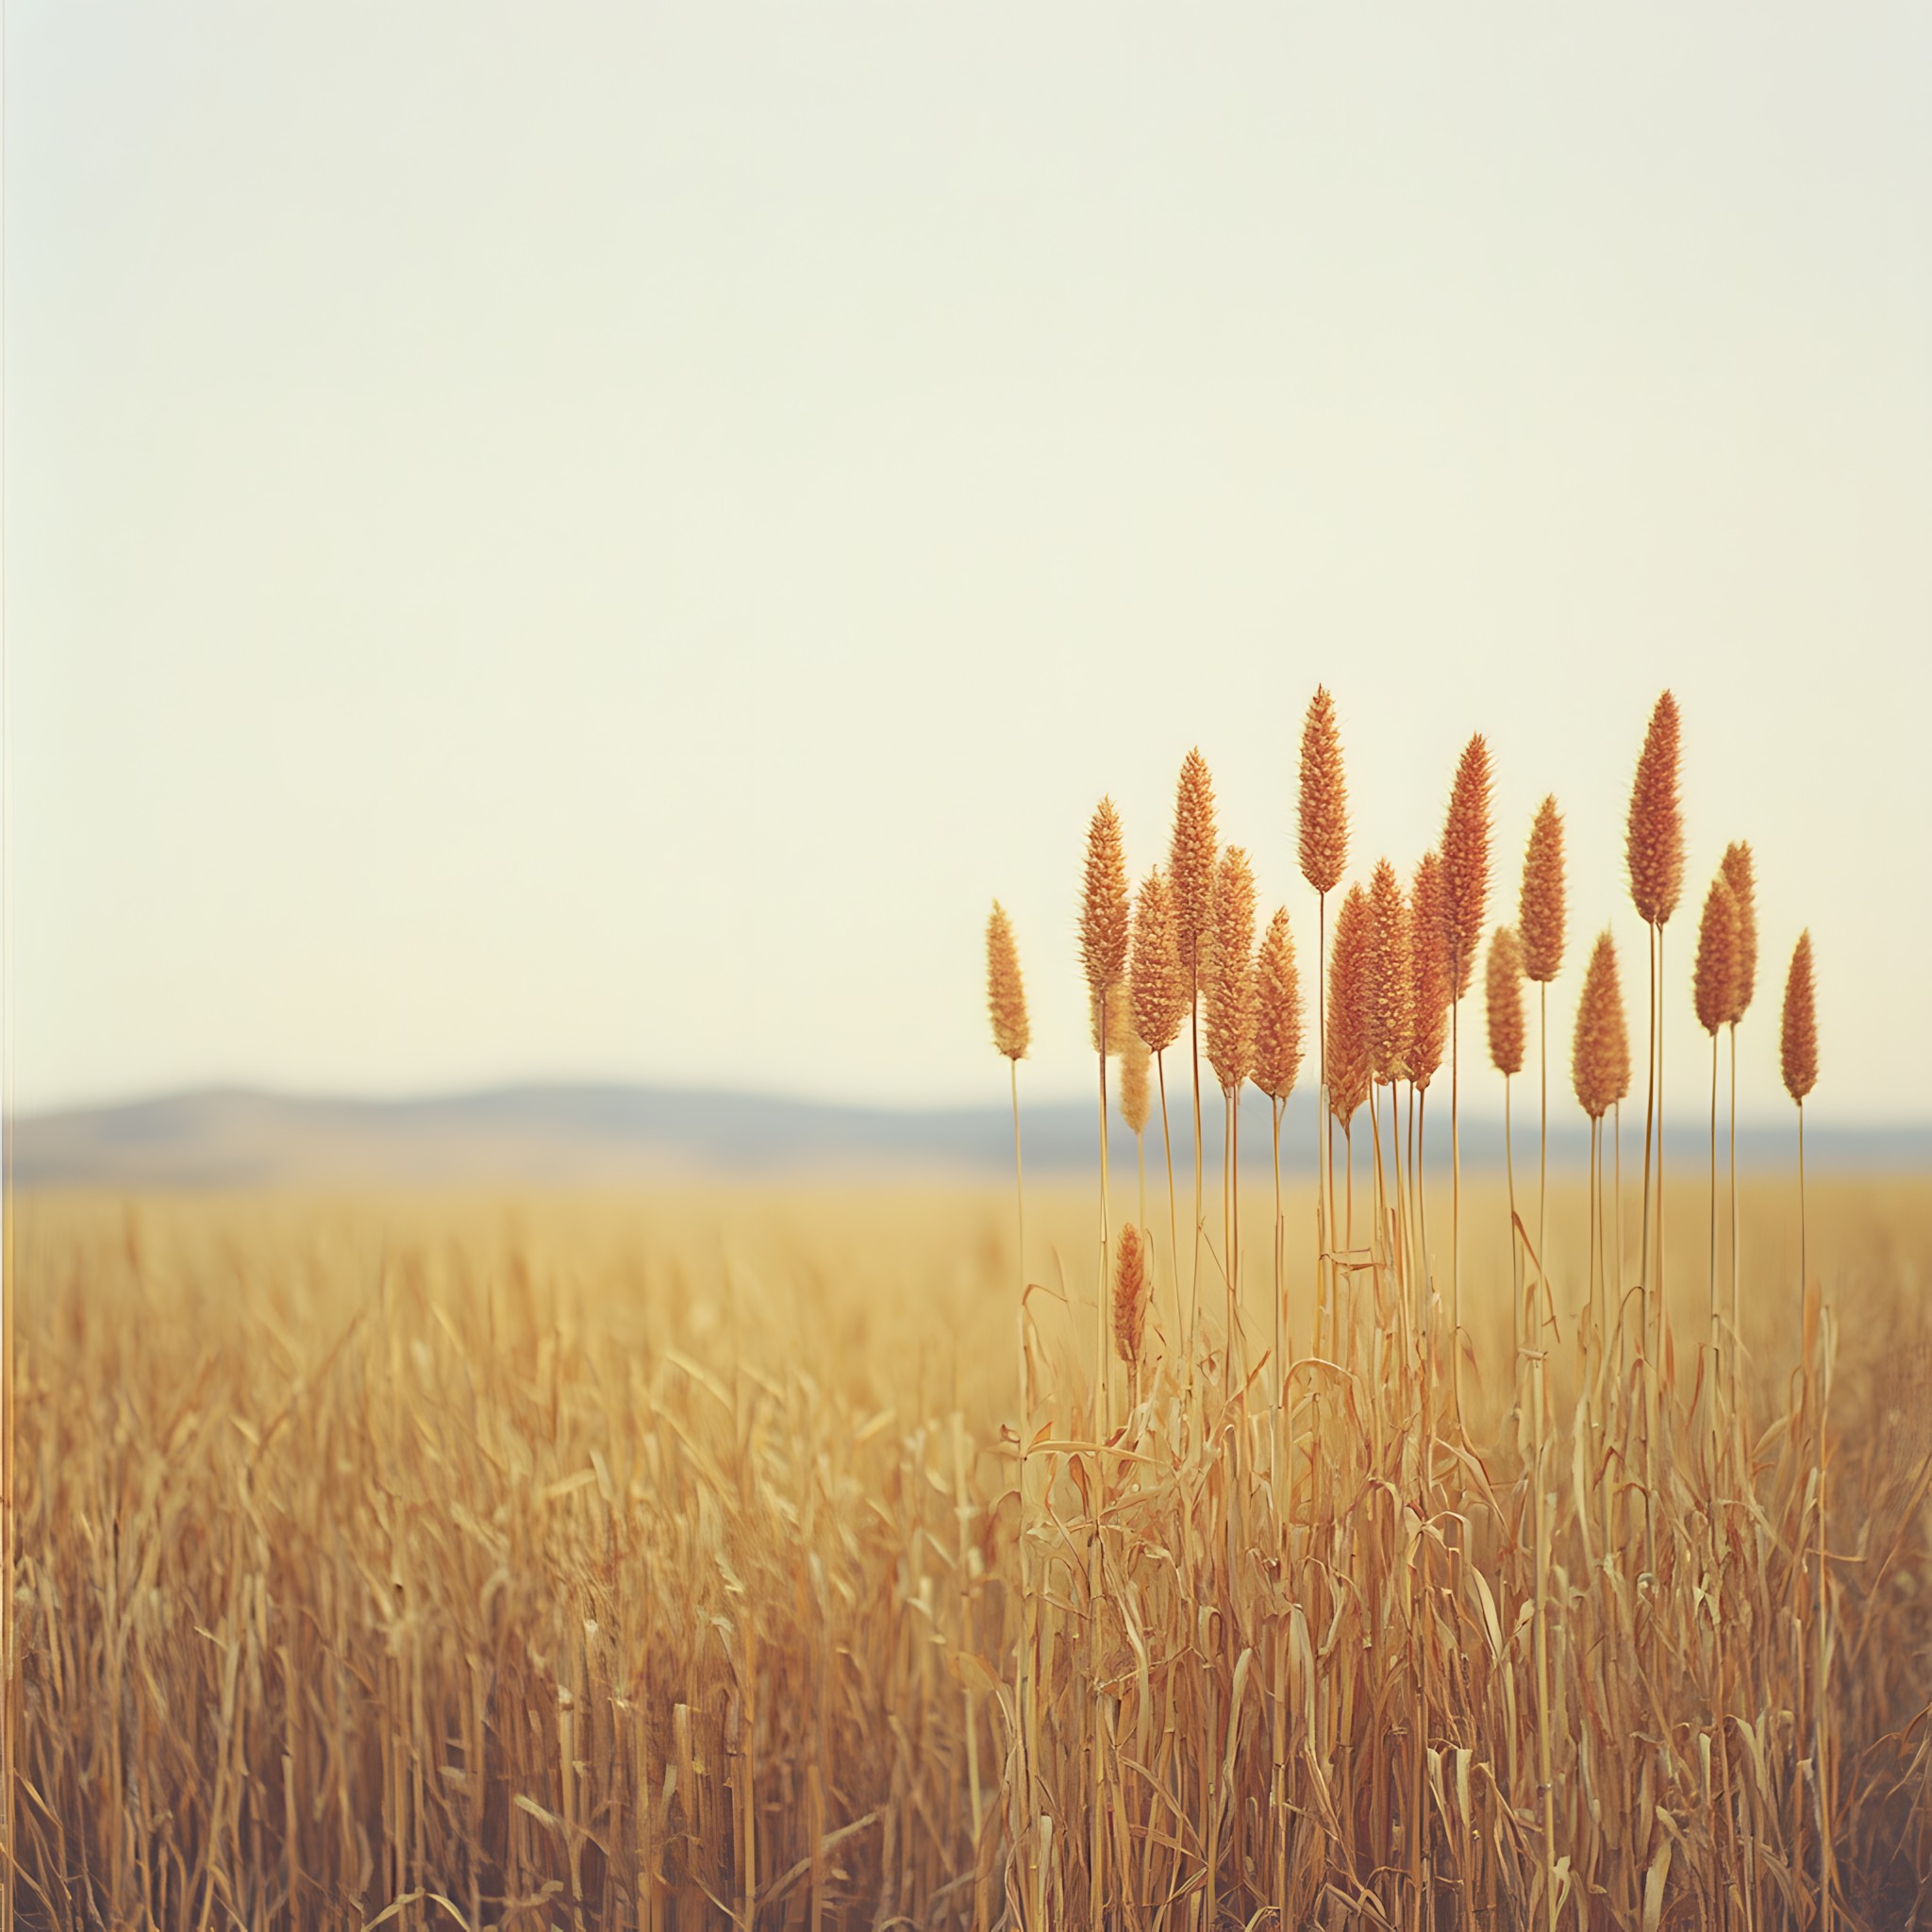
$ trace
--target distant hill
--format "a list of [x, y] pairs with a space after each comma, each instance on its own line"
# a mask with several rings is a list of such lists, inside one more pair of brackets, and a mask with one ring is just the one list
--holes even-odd
[[[197, 1091], [124, 1105], [20, 1115], [11, 1124], [11, 1180], [21, 1187], [201, 1188], [324, 1184], [613, 1183], [688, 1174], [767, 1174], [820, 1170], [1003, 1174], [1012, 1163], [1011, 1115], [1006, 1106], [896, 1110], [708, 1091], [613, 1085], [556, 1083], [403, 1100], [303, 1097], [236, 1089]], [[1817, 1168], [1932, 1171], [1932, 1124], [1899, 1128], [1809, 1129], [1807, 1157]], [[1022, 1127], [1030, 1172], [1091, 1168], [1097, 1136], [1093, 1104], [1025, 1101], [1022, 1096]], [[1291, 1104], [1283, 1133], [1284, 1167], [1305, 1173], [1314, 1164], [1312, 1098], [1301, 1093]], [[1792, 1159], [1790, 1130], [1755, 1126], [1740, 1131], [1740, 1161], [1757, 1167]], [[1501, 1123], [1473, 1118], [1460, 1135], [1467, 1166], [1501, 1164]], [[1257, 1096], [1243, 1104], [1242, 1168], [1267, 1169], [1268, 1115]], [[1669, 1137], [1673, 1161], [1705, 1158], [1701, 1130], [1686, 1122]], [[1553, 1153], [1580, 1163], [1586, 1135], [1567, 1117], [1552, 1136]], [[1430, 1108], [1428, 1161], [1447, 1161], [1447, 1108]], [[1186, 1104], [1174, 1108], [1176, 1167], [1191, 1166]], [[1206, 1156], [1220, 1160], [1220, 1102], [1215, 1098], [1203, 1132]], [[1133, 1138], [1115, 1121], [1110, 1143], [1115, 1160], [1133, 1161]], [[1624, 1123], [1625, 1160], [1641, 1152], [1641, 1116]], [[1158, 1160], [1158, 1115], [1147, 1153]], [[1517, 1145], [1535, 1150], [1534, 1122]]]

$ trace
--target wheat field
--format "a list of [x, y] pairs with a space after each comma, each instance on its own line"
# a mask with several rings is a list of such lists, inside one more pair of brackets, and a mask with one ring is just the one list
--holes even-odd
[[[1265, 1427], [1193, 1441], [1173, 1377], [1171, 1282], [1156, 1282], [1148, 1415], [1104, 1454], [1079, 1440], [1078, 1405], [1035, 1432], [1024, 1560], [1014, 1451], [1011, 1190], [831, 1186], [529, 1199], [27, 1198], [19, 1204], [21, 1915], [27, 1924], [186, 1925], [992, 1924], [1030, 1874], [1051, 1924], [1206, 1924], [1268, 1923], [1285, 1879], [1289, 1924], [1523, 1924], [1537, 1865], [1520, 1460], [1507, 1446], [1507, 1232], [1499, 1185], [1466, 1187], [1474, 1336], [1469, 1432], [1489, 1453], [1422, 1473], [1372, 1390], [1307, 1382], [1289, 1431], [1343, 1466], [1301, 1470], [1285, 1560], [1266, 1496]], [[1706, 1520], [1694, 1474], [1673, 1498], [1655, 1593], [1607, 1594], [1564, 1442], [1555, 1557], [1556, 1807], [1570, 1923], [1716, 1924], [1750, 1850], [1758, 1924], [1796, 1924], [1809, 1908], [1808, 1697], [1789, 1634], [1807, 1580], [1779, 1502], [1801, 1322], [1790, 1189], [1747, 1176], [1742, 1208], [1755, 1494]], [[1932, 1870], [1924, 1710], [1932, 1694], [1932, 1522], [1924, 1504], [1932, 1183], [1814, 1181], [1812, 1242], [1831, 1259], [1839, 1333], [1831, 1452], [1837, 1862], [1844, 1907], [1873, 1924], [1907, 1924]], [[1027, 1265], [1041, 1386], [1082, 1391], [1093, 1312], [1091, 1189], [1030, 1189]], [[1038, 1608], [1031, 1759], [1050, 1833], [1033, 1874], [1014, 1871], [1013, 1685], [1025, 1565]], [[1676, 1329], [1697, 1321], [1703, 1226], [1686, 1210], [1672, 1233]], [[1574, 1183], [1553, 1191], [1552, 1252], [1581, 1253], [1587, 1203]], [[1289, 1321], [1305, 1352], [1313, 1316], [1311, 1244], [1293, 1242]], [[1090, 1911], [1086, 1874], [1097, 1855], [1108, 1875], [1105, 1915]], [[1574, 1371], [1558, 1351], [1555, 1413], [1569, 1409]], [[1579, 1286], [1557, 1293], [1566, 1338]]]
[[[1804, 1108], [1822, 1074], [1810, 932], [1790, 952], [1776, 1030], [1792, 1172], [1735, 1175], [1738, 1035], [1760, 978], [1752, 848], [1727, 845], [1702, 901], [1689, 990], [1709, 1058], [1664, 1077], [1660, 1002], [1683, 996], [1664, 941], [1687, 875], [1676, 700], [1658, 698], [1634, 774], [1624, 862], [1647, 949], [1641, 1024], [1628, 1017], [1612, 930], [1569, 947], [1561, 809], [1545, 798], [1528, 834], [1514, 924], [1493, 925], [1492, 751], [1476, 734], [1457, 759], [1440, 841], [1405, 879], [1385, 858], [1348, 885], [1348, 805], [1337, 716], [1318, 689], [1302, 737], [1298, 853], [1315, 925], [1260, 908], [1248, 850], [1221, 842], [1206, 760], [1183, 761], [1167, 858], [1130, 891], [1124, 824], [1108, 798], [1093, 811], [1077, 893], [1099, 1152], [1092, 1182], [1026, 1178], [1019, 1076], [1032, 1041], [1018, 933], [997, 902], [987, 924], [988, 1017], [1013, 1101], [1012, 1186], [687, 1187], [623, 1197], [25, 1199], [14, 1215], [11, 1827], [21, 1922], [48, 1927], [625, 1926], [1069, 1928], [1854, 1928], [1932, 1924], [1932, 1179], [1805, 1178]], [[1480, 1078], [1505, 1104], [1504, 1174], [1464, 1173], [1461, 1096]], [[1588, 1173], [1546, 1169], [1543, 1093], [1590, 1120]], [[1280, 1134], [1298, 1085], [1318, 1097], [1318, 1171], [1283, 1177]], [[1707, 1162], [1663, 1171], [1666, 1096], [1709, 1120]], [[1588, 954], [1568, 1054], [1544, 1024], [1567, 951]], [[1138, 1138], [1132, 1169], [1109, 1158], [1115, 1110]]]

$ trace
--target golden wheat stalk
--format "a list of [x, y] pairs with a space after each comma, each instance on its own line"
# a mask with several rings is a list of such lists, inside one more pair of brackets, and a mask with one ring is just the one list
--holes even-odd
[[1317, 994], [1316, 1044], [1318, 1061], [1317, 1149], [1317, 1269], [1314, 1351], [1323, 1352], [1323, 1308], [1332, 1297], [1334, 1273], [1326, 1258], [1334, 1219], [1332, 1148], [1327, 1091], [1325, 1011], [1326, 897], [1338, 885], [1346, 863], [1348, 820], [1346, 785], [1334, 703], [1325, 687], [1318, 686], [1305, 716], [1300, 759], [1298, 810], [1298, 857], [1302, 876], [1318, 896], [1318, 947], [1313, 970]]
[[1184, 1339], [1177, 1251], [1177, 1224], [1170, 1122], [1164, 1078], [1164, 1053], [1174, 1041], [1190, 1008], [1190, 985], [1182, 967], [1176, 916], [1172, 890], [1164, 874], [1157, 867], [1144, 877], [1135, 906], [1130, 947], [1129, 995], [1136, 1029], [1154, 1055], [1160, 1107], [1170, 1227], [1170, 1262], [1174, 1300], [1174, 1335]]
[[1099, 1078], [1100, 1256], [1096, 1314], [1094, 1423], [1096, 1441], [1104, 1435], [1108, 1407], [1107, 1285], [1110, 1246], [1107, 1087], [1108, 1003], [1125, 974], [1130, 918], [1122, 830], [1111, 798], [1102, 797], [1090, 824], [1083, 880], [1079, 935], [1082, 963], [1095, 1012]]
[[1214, 874], [1219, 853], [1212, 779], [1197, 746], [1185, 757], [1178, 780], [1168, 874], [1172, 890], [1180, 962], [1187, 985], [1192, 1087], [1192, 1136], [1194, 1173], [1194, 1237], [1186, 1343], [1186, 1374], [1191, 1386], [1195, 1331], [1199, 1318], [1201, 1248], [1205, 1232], [1205, 1214], [1200, 1079], [1200, 998], [1206, 965], [1205, 953], [1212, 944]]
[[1537, 1255], [1539, 1267], [1547, 1271], [1545, 1249], [1548, 1092], [1547, 1067], [1547, 991], [1561, 970], [1566, 936], [1566, 891], [1563, 821], [1553, 794], [1544, 797], [1534, 819], [1525, 853], [1519, 900], [1518, 931], [1522, 941], [1524, 976], [1538, 986], [1540, 1123]]
[[[1369, 887], [1370, 924], [1366, 1027], [1371, 1077], [1369, 1102], [1375, 1151], [1378, 1238], [1384, 1229], [1387, 1213], [1377, 1088], [1389, 1089], [1395, 1167], [1395, 1211], [1399, 1223], [1401, 1194], [1400, 1142], [1395, 1128], [1395, 1085], [1408, 1075], [1408, 1061], [1414, 1030], [1414, 981], [1409, 908], [1395, 870], [1386, 858], [1376, 863]], [[1390, 1257], [1400, 1278], [1400, 1251]]]
[[1734, 1344], [1732, 1358], [1732, 1407], [1737, 1410], [1740, 1354], [1736, 1344], [1741, 1326], [1739, 1195], [1737, 1182], [1737, 1029], [1754, 996], [1757, 949], [1754, 861], [1749, 842], [1736, 841], [1726, 847], [1721, 868], [1733, 891], [1739, 914], [1740, 958], [1733, 1010], [1727, 1016], [1729, 1041], [1729, 1071], [1728, 1191], [1730, 1213], [1730, 1315]]
[[1025, 1235], [1024, 1165], [1017, 1079], [1017, 1065], [1026, 1053], [1030, 1036], [1017, 945], [1008, 913], [994, 900], [987, 929], [988, 995], [995, 1048], [1008, 1060], [1015, 1158], [1016, 1205], [1016, 1268], [1019, 1291], [1015, 1309], [1017, 1357], [1018, 1557], [1021, 1577], [1021, 1627], [1015, 1650], [1012, 1806], [1008, 1826], [1016, 1850], [1017, 1880], [1025, 1904], [1022, 1915], [1030, 1925], [1042, 1923], [1037, 1807], [1031, 1803], [1034, 1786], [1030, 1769], [1037, 1750], [1037, 1608], [1030, 1574], [1028, 1441], [1032, 1432], [1032, 1404], [1027, 1369]]
[[1458, 1422], [1461, 1416], [1461, 1354], [1462, 1320], [1459, 1224], [1459, 1004], [1472, 982], [1484, 924], [1489, 885], [1491, 774], [1487, 744], [1480, 733], [1473, 735], [1460, 757], [1449, 801], [1441, 847], [1443, 869], [1443, 924], [1451, 970], [1452, 1258], [1451, 1282], [1451, 1405]]
[[1430, 851], [1418, 863], [1409, 892], [1412, 980], [1411, 1028], [1407, 1062], [1416, 1113], [1415, 1153], [1411, 1164], [1417, 1229], [1417, 1318], [1419, 1330], [1425, 1326], [1432, 1271], [1427, 1243], [1425, 1170], [1427, 1091], [1440, 1069], [1447, 1041], [1452, 982], [1443, 913], [1443, 875], [1440, 854]]
[[1709, 1144], [1708, 1289], [1710, 1341], [1714, 1366], [1722, 1351], [1721, 1312], [1718, 1284], [1717, 1138], [1719, 1072], [1719, 1035], [1736, 1008], [1742, 970], [1742, 937], [1738, 902], [1727, 876], [1721, 870], [1708, 889], [1701, 916], [1693, 975], [1693, 1004], [1698, 1020], [1711, 1041]]
[[1254, 939], [1256, 895], [1253, 875], [1245, 851], [1231, 845], [1224, 854], [1215, 878], [1213, 943], [1208, 965], [1207, 1042], [1208, 1059], [1223, 1091], [1226, 1115], [1224, 1143], [1224, 1234], [1227, 1300], [1227, 1326], [1224, 1358], [1224, 1394], [1231, 1397], [1234, 1386], [1234, 1358], [1240, 1332], [1239, 1123], [1241, 1091], [1253, 1067], [1257, 1028]]
[[1252, 1080], [1271, 1101], [1274, 1218], [1273, 1288], [1274, 1363], [1270, 1383], [1275, 1391], [1270, 1475], [1284, 1525], [1288, 1507], [1285, 1487], [1286, 1453], [1282, 1440], [1286, 1412], [1285, 1379], [1291, 1344], [1285, 1301], [1285, 1237], [1280, 1172], [1280, 1128], [1284, 1107], [1297, 1081], [1303, 1052], [1302, 997], [1287, 908], [1276, 908], [1260, 943], [1256, 971], [1256, 1031]]

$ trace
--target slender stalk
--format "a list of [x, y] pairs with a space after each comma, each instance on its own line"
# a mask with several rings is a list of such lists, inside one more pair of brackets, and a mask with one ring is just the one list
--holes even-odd
[[1108, 1333], [1110, 1238], [1108, 1134], [1107, 1105], [1107, 992], [1099, 994], [1099, 1049], [1098, 1054], [1100, 1198], [1099, 1259], [1096, 1300], [1096, 1341], [1093, 1424], [1096, 1445], [1105, 1438], [1109, 1402]]
[[1318, 1053], [1317, 1124], [1318, 1150], [1316, 1198], [1317, 1243], [1312, 1353], [1319, 1357], [1324, 1355], [1328, 1229], [1333, 1223], [1333, 1196], [1325, 1053], [1325, 892], [1318, 892], [1318, 943], [1315, 972], [1318, 1013], [1316, 1034]]
[[1285, 1530], [1288, 1509], [1281, 1483], [1285, 1464], [1284, 1431], [1286, 1393], [1285, 1229], [1281, 1191], [1280, 1136], [1283, 1103], [1275, 1099], [1271, 1103], [1273, 1179], [1274, 1183], [1273, 1316], [1274, 1337], [1271, 1381], [1277, 1395], [1273, 1405], [1274, 1427], [1272, 1433], [1270, 1474], [1277, 1517]]
[[1170, 1125], [1164, 1077], [1164, 1054], [1156, 1054], [1156, 1062], [1160, 1102], [1169, 1210], [1171, 1268], [1174, 1285], [1176, 1340], [1181, 1338], [1183, 1311], [1181, 1301], [1177, 1252], [1177, 1221]]
[[1739, 1203], [1737, 1182], [1737, 1021], [1731, 1022], [1729, 1029], [1729, 1179], [1731, 1289], [1730, 1303], [1731, 1348], [1730, 1358], [1731, 1404], [1734, 1414], [1739, 1411], [1740, 1393], [1741, 1324], [1739, 1240]]
[[1192, 941], [1190, 1036], [1192, 1076], [1194, 1193], [1194, 1240], [1186, 1346], [1188, 1385], [1191, 1390], [1194, 1366], [1195, 1340], [1199, 1318], [1201, 1250], [1204, 1237], [1204, 1184], [1199, 1034], [1199, 935]]
[[[1450, 1337], [1451, 1369], [1450, 1376], [1451, 1410], [1458, 1424], [1461, 1419], [1460, 1340], [1462, 1322], [1460, 1281], [1459, 1203], [1459, 1014], [1460, 995], [1451, 1004], [1452, 1028], [1452, 1286]], [[1459, 961], [1454, 969], [1459, 980]]]
[[1545, 1245], [1548, 1100], [1547, 1059], [1547, 981], [1539, 981], [1539, 1061], [1540, 1112], [1537, 1262], [1548, 1279], [1548, 1264]]
[[1708, 1289], [1710, 1340], [1713, 1376], [1718, 1374], [1721, 1357], [1721, 1307], [1718, 1282], [1718, 1239], [1717, 1136], [1719, 1073], [1719, 1047], [1717, 1034], [1711, 1036], [1712, 1052], [1709, 1134], [1709, 1195]]

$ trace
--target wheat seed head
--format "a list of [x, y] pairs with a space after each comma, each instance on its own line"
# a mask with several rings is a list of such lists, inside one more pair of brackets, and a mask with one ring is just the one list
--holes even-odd
[[1168, 874], [1173, 895], [1181, 969], [1192, 983], [1206, 974], [1206, 944], [1213, 926], [1213, 885], [1219, 847], [1211, 775], [1198, 747], [1187, 754], [1179, 777]]
[[1739, 969], [1732, 1009], [1724, 1016], [1733, 1025], [1742, 1018], [1754, 996], [1757, 946], [1757, 935], [1755, 898], [1755, 867], [1749, 842], [1736, 841], [1727, 846], [1721, 867], [1736, 899], [1739, 918], [1740, 946]]
[[1812, 946], [1808, 929], [1802, 932], [1793, 951], [1788, 974], [1782, 1015], [1781, 1039], [1781, 1062], [1784, 1084], [1793, 1099], [1801, 1106], [1815, 1085], [1818, 1073], [1818, 1049]]
[[1486, 998], [1490, 1052], [1493, 1067], [1507, 1077], [1522, 1072], [1524, 1060], [1525, 1025], [1522, 991], [1524, 977], [1522, 945], [1512, 927], [1497, 927], [1491, 940], [1486, 974]]
[[1407, 1077], [1414, 1032], [1415, 991], [1409, 908], [1394, 868], [1385, 858], [1376, 864], [1369, 891], [1371, 938], [1368, 969], [1368, 1050], [1372, 1075], [1377, 1081], [1390, 1082]]
[[1740, 977], [1742, 945], [1739, 905], [1727, 876], [1720, 870], [1708, 890], [1701, 917], [1693, 980], [1693, 999], [1699, 1023], [1713, 1038], [1738, 1007], [1738, 989]]
[[1133, 920], [1129, 978], [1131, 1006], [1136, 1028], [1151, 1052], [1162, 1052], [1176, 1039], [1189, 1007], [1189, 987], [1182, 970], [1172, 891], [1165, 876], [1158, 867], [1148, 873], [1140, 889]]
[[1632, 900], [1641, 919], [1657, 927], [1668, 922], [1679, 901], [1684, 869], [1684, 840], [1679, 795], [1680, 722], [1674, 695], [1667, 689], [1657, 701], [1638, 764], [1629, 808], [1626, 853]]
[[1519, 902], [1518, 931], [1522, 945], [1524, 977], [1544, 985], [1558, 976], [1565, 945], [1565, 879], [1563, 821], [1554, 795], [1548, 795], [1539, 808], [1526, 847]]
[[1441, 847], [1443, 869], [1443, 917], [1453, 977], [1453, 997], [1459, 999], [1471, 986], [1483, 930], [1489, 883], [1491, 774], [1487, 743], [1480, 733], [1473, 735], [1461, 754], [1452, 790]]
[[1113, 1325], [1115, 1347], [1122, 1360], [1131, 1368], [1139, 1365], [1144, 1345], [1146, 1318], [1151, 1298], [1151, 1279], [1147, 1266], [1145, 1243], [1138, 1225], [1130, 1222], [1123, 1227], [1118, 1244], [1114, 1285]]
[[1252, 1069], [1256, 1036], [1256, 1003], [1254, 965], [1255, 886], [1246, 853], [1231, 845], [1224, 854], [1215, 879], [1213, 904], [1215, 922], [1204, 966], [1208, 1003], [1206, 1031], [1208, 1056], [1224, 1093], [1236, 1092]]
[[1131, 1132], [1140, 1135], [1145, 1130], [1151, 1111], [1151, 1056], [1145, 1042], [1135, 1033], [1131, 1033], [1120, 1050], [1120, 1109], [1123, 1120]]
[[1303, 1050], [1303, 1019], [1299, 980], [1287, 909], [1276, 909], [1260, 944], [1257, 972], [1257, 1030], [1253, 1080], [1258, 1088], [1275, 1101], [1286, 1100], [1296, 1084]]
[[1368, 1010], [1374, 921], [1369, 900], [1359, 883], [1351, 887], [1339, 911], [1332, 940], [1326, 1020], [1326, 1067], [1331, 1110], [1345, 1129], [1367, 1096], [1372, 1071], [1369, 1055]]
[[1413, 990], [1410, 1041], [1407, 1056], [1407, 1077], [1424, 1092], [1440, 1067], [1447, 1039], [1447, 1017], [1452, 989], [1443, 911], [1443, 877], [1441, 855], [1430, 851], [1420, 860], [1412, 884], [1410, 897], [1410, 954]]
[[1121, 823], [1110, 798], [1101, 799], [1090, 825], [1083, 887], [1080, 941], [1082, 959], [1090, 990], [1096, 998], [1122, 979], [1125, 969], [1129, 930], [1129, 909]]
[[1304, 877], [1316, 891], [1325, 893], [1337, 886], [1346, 863], [1347, 833], [1347, 802], [1341, 746], [1332, 696], [1319, 685], [1307, 708], [1301, 746], [1299, 799], [1299, 864]]
[[987, 941], [989, 1003], [994, 1041], [998, 1052], [1015, 1061], [1025, 1056], [1030, 1037], [1022, 976], [1011, 923], [1003, 907], [995, 900], [988, 921]]
[[1594, 942], [1578, 1004], [1573, 1055], [1573, 1083], [1580, 1104], [1592, 1120], [1598, 1119], [1628, 1091], [1630, 1069], [1628, 1041], [1613, 940], [1607, 928]]

